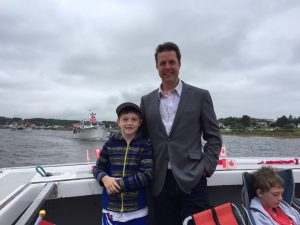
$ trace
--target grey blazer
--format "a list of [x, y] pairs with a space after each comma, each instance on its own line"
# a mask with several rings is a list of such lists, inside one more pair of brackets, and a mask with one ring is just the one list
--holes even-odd
[[[146, 95], [141, 98], [141, 107], [144, 118], [143, 121], [142, 130], [146, 138], [149, 138], [153, 147], [154, 165], [154, 174], [152, 186], [153, 195], [156, 196], [160, 193], [163, 187], [167, 171], [168, 161], [170, 161], [172, 167], [172, 171], [175, 179], [180, 188], [186, 193], [190, 193], [195, 186], [200, 180], [205, 170], [210, 177], [216, 168], [222, 143], [219, 127], [214, 110], [212, 100], [208, 91], [183, 83], [183, 88], [175, 118], [169, 136], [167, 134], [160, 115], [159, 106], [159, 90], [157, 89]], [[202, 147], [201, 135], [207, 143]]]

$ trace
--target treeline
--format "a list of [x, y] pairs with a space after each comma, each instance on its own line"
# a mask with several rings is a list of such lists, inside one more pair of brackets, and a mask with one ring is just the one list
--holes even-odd
[[17, 117], [12, 118], [0, 117], [0, 125], [5, 125], [16, 124], [20, 125], [25, 123], [34, 124], [37, 126], [51, 126], [56, 125], [66, 127], [71, 127], [74, 123], [78, 123], [80, 121], [76, 120], [68, 120], [56, 119], [52, 119], [38, 118], [24, 119]]
[[270, 125], [273, 127], [277, 127], [288, 128], [292, 128], [299, 125], [300, 123], [300, 117], [297, 118], [292, 116], [291, 114], [289, 117], [283, 116], [277, 119], [275, 123]]
[[13, 123], [17, 123], [18, 124], [23, 122], [23, 119], [21, 118], [16, 117], [12, 118], [8, 118], [0, 116], [0, 125], [8, 125]]
[[251, 118], [251, 117], [247, 115], [243, 115], [243, 116], [239, 118], [237, 117], [232, 117], [222, 118], [217, 121], [221, 124], [225, 126], [220, 128], [224, 128], [238, 129], [253, 128], [258, 128], [263, 127], [278, 128], [289, 129], [296, 128], [300, 122], [300, 117], [294, 117], [291, 115], [288, 117], [284, 116], [280, 117], [275, 120], [269, 119], [263, 119]]
[[52, 126], [57, 125], [65, 127], [73, 127], [71, 126], [75, 123], [79, 123], [79, 121], [77, 120], [71, 120], [53, 119], [37, 118], [33, 118], [31, 119], [24, 119], [25, 121], [29, 121], [37, 126]]
[[[275, 120], [267, 119], [262, 119], [252, 118], [246, 114], [241, 117], [233, 117], [221, 118], [217, 121], [224, 126], [223, 128], [240, 129], [251, 128], [268, 127], [275, 128], [275, 127], [288, 129], [297, 127], [300, 122], [300, 117], [294, 117], [291, 115], [288, 117], [284, 116], [280, 117]], [[40, 118], [24, 119], [16, 117], [12, 118], [0, 117], [0, 124], [1, 126], [13, 124], [22, 124], [26, 122], [26, 121], [36, 125], [37, 126], [52, 126], [57, 125], [65, 127], [72, 127], [73, 123], [78, 123], [81, 121], [77, 120], [50, 119]], [[111, 127], [113, 128], [117, 127], [116, 121], [102, 121], [107, 128]]]
[[[12, 118], [0, 117], [0, 126], [8, 125], [12, 124], [16, 124], [20, 125], [25, 123], [29, 123], [34, 124], [37, 126], [47, 126], [45, 127], [57, 125], [60, 126], [67, 128], [73, 127], [71, 126], [76, 123], [80, 123], [80, 121], [78, 120], [71, 120], [55, 119], [35, 118], [28, 119], [24, 119], [17, 117]], [[114, 128], [115, 126], [116, 128], [116, 122], [114, 121], [102, 121], [105, 126], [109, 128], [110, 127]]]

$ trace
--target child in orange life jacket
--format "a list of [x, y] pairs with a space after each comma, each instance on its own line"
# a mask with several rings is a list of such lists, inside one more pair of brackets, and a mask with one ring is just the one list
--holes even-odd
[[148, 224], [147, 219], [148, 209], [146, 199], [146, 186], [149, 185], [152, 179], [152, 169], [153, 165], [152, 156], [152, 148], [148, 141], [141, 136], [139, 130], [142, 120], [142, 114], [140, 108], [135, 104], [127, 102], [118, 106], [116, 110], [118, 117], [117, 121], [120, 128], [120, 132], [114, 134], [104, 145], [96, 164], [93, 174], [96, 179], [103, 188], [102, 201], [102, 224], [144, 225]]

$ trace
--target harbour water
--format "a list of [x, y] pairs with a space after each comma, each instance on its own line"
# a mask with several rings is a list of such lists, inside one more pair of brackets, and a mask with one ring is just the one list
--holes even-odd
[[94, 140], [80, 140], [72, 138], [72, 131], [50, 130], [15, 131], [12, 131], [8, 129], [0, 129], [0, 168], [6, 167], [27, 166], [38, 165], [61, 164], [82, 162], [86, 161], [87, 150], [89, 150], [91, 161], [95, 161], [94, 150], [103, 145], [103, 142]]
[[[41, 165], [73, 163], [78, 162], [85, 162], [87, 149], [89, 150], [91, 161], [95, 161], [94, 151], [103, 145], [103, 142], [99, 141], [78, 140], [72, 138], [72, 131], [46, 130], [18, 131], [12, 131], [8, 129], [0, 129], [0, 168], [8, 167]], [[257, 157], [261, 156], [268, 157], [273, 157], [278, 156], [287, 157], [300, 156], [300, 138], [285, 138], [263, 137], [223, 136], [223, 141], [228, 150], [228, 155], [232, 157], [237, 157], [248, 156]]]

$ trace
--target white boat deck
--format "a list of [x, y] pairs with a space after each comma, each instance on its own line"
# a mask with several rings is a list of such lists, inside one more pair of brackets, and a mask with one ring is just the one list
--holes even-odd
[[35, 172], [31, 171], [19, 171], [21, 172], [8, 173], [1, 175], [0, 176], [0, 185], [1, 189], [0, 194], [0, 203], [1, 203], [9, 196], [17, 190], [18, 190], [29, 184], [31, 179], [35, 176]]

